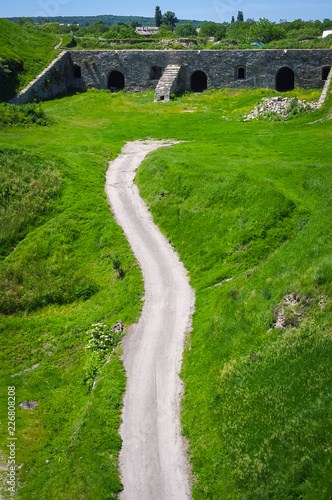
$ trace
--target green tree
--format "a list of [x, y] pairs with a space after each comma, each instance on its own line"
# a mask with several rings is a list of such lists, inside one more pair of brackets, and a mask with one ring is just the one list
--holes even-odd
[[154, 35], [154, 38], [160, 39], [169, 38], [167, 39], [174, 38], [174, 36], [172, 32], [172, 26], [170, 25], [166, 25], [162, 24], [159, 29], [159, 30], [158, 34]]
[[175, 30], [175, 34], [179, 37], [183, 37], [187, 38], [192, 37], [196, 37], [197, 34], [196, 29], [191, 23], [186, 23], [176, 26]]
[[130, 39], [135, 38], [141, 36], [137, 34], [136, 35], [135, 29], [128, 26], [129, 27], [125, 27], [121, 26], [120, 25], [119, 38], [124, 39]]
[[70, 32], [62, 29], [67, 27], [63, 26], [60, 26], [59, 23], [55, 22], [51, 22], [53, 23], [44, 23], [38, 28], [44, 32], [48, 33], [52, 33], [56, 34]]
[[35, 24], [33, 20], [31, 18], [23, 17], [19, 17], [18, 21], [17, 22], [18, 24], [23, 26], [24, 25], [28, 26], [33, 25]]
[[155, 26], [158, 27], [162, 24], [162, 15], [161, 10], [159, 6], [156, 6], [155, 11]]
[[178, 23], [178, 20], [174, 13], [175, 12], [168, 11], [163, 15], [162, 19], [162, 23], [165, 25], [169, 25], [173, 27], [175, 27], [175, 24]]
[[303, 28], [304, 26], [304, 21], [300, 19], [293, 20], [295, 21], [285, 23], [285, 30], [288, 31], [298, 30]]
[[220, 24], [217, 24], [217, 25], [214, 36], [217, 41], [221, 40], [221, 39], [225, 38], [227, 31], [228, 23], [224, 23]]
[[138, 38], [142, 35], [140, 35], [135, 32], [135, 28], [123, 26], [124, 25], [113, 25], [109, 28], [108, 32], [103, 35], [104, 38], [108, 40], [117, 39], [129, 39]]
[[242, 43], [244, 43], [248, 41], [250, 29], [250, 24], [246, 22], [241, 21], [237, 21], [233, 23], [232, 23], [228, 26], [226, 34], [227, 38], [232, 40], [236, 40]]
[[314, 38], [320, 35], [322, 30], [315, 28], [314, 24], [312, 27], [308, 27], [297, 30], [288, 31], [287, 34], [287, 38], [292, 38], [300, 40]]
[[233, 17], [232, 15], [231, 22], [232, 23], [236, 22], [235, 21], [234, 15]]
[[204, 22], [200, 27], [199, 35], [205, 37], [210, 37], [214, 36], [216, 23], [212, 22]]
[[225, 37], [227, 28], [229, 26], [228, 23], [222, 23], [222, 24], [211, 22], [205, 22], [201, 25], [199, 35], [205, 37], [213, 37], [217, 40], [219, 40]]
[[244, 19], [244, 16], [242, 11], [238, 11], [237, 20], [238, 21], [242, 21], [243, 23]]
[[332, 28], [332, 21], [330, 19], [326, 18], [325, 18], [322, 23], [322, 26], [323, 30], [331, 30]]
[[270, 41], [282, 39], [284, 35], [284, 31], [275, 22], [271, 22], [265, 18], [260, 18], [258, 22], [250, 27], [249, 35], [251, 39], [258, 40], [264, 43], [269, 43]]
[[109, 26], [107, 25], [102, 21], [92, 23], [87, 29], [87, 32], [94, 35], [99, 36], [103, 35], [105, 33], [109, 30]]

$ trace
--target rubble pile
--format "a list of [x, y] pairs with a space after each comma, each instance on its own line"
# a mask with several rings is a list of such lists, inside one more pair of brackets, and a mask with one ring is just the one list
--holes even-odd
[[281, 117], [283, 119], [287, 119], [289, 115], [294, 115], [300, 112], [306, 112], [313, 111], [318, 109], [318, 103], [314, 102], [310, 102], [303, 100], [292, 98], [277, 96], [278, 97], [266, 98], [262, 98], [263, 102], [257, 105], [249, 114], [245, 116], [245, 121], [252, 119], [258, 118], [260, 116], [268, 118], [270, 117], [277, 116]]
[[297, 327], [299, 322], [302, 320], [304, 304], [305, 303], [301, 303], [299, 296], [294, 294], [288, 294], [283, 297], [283, 302], [277, 305], [274, 312], [274, 315], [276, 322], [269, 330], [270, 331], [277, 329], [282, 331], [288, 326]]
[[117, 320], [115, 325], [112, 328], [111, 326], [111, 331], [118, 333], [119, 333], [123, 332], [125, 328], [125, 324], [122, 322], [118, 320]]

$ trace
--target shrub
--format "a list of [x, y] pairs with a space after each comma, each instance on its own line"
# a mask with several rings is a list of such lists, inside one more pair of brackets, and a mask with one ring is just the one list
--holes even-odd
[[107, 351], [116, 344], [116, 339], [114, 333], [109, 329], [105, 323], [100, 323], [100, 322], [92, 325], [93, 328], [86, 333], [90, 336], [90, 338], [86, 347], [86, 348], [95, 351]]
[[187, 37], [185, 38], [196, 37], [197, 35], [196, 28], [190, 23], [186, 23], [176, 26], [175, 30], [175, 34], [180, 37]]
[[34, 103], [19, 105], [3, 103], [0, 106], [0, 127], [7, 127], [15, 125], [24, 126], [38, 125], [43, 126], [48, 126], [51, 122], [50, 118], [47, 116], [41, 107], [40, 104]]

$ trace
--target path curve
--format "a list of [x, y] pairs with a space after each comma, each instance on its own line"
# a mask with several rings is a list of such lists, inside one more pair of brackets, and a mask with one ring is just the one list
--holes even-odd
[[61, 38], [63, 37], [58, 36], [56, 37], [61, 41], [53, 48], [55, 49], [59, 49], [61, 47], [63, 39]]
[[128, 378], [124, 402], [120, 432], [123, 442], [120, 458], [121, 478], [125, 488], [120, 495], [120, 500], [191, 500], [190, 471], [186, 454], [186, 444], [180, 430], [180, 402], [183, 391], [182, 383], [178, 375], [180, 371], [185, 335], [190, 329], [195, 297], [189, 283], [186, 270], [171, 246], [153, 222], [152, 217], [133, 182], [136, 169], [148, 153], [158, 148], [171, 146], [175, 142], [157, 141], [137, 141], [125, 144], [120, 156], [110, 164], [106, 177], [106, 192], [117, 222], [123, 229], [143, 272], [145, 287], [145, 301], [139, 322], [128, 331], [123, 343], [123, 359]]

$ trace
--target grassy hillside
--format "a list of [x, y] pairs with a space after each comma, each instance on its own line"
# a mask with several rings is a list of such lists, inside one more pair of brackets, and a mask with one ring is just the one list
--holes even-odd
[[[190, 444], [195, 499], [330, 499], [332, 486], [331, 475], [331, 312], [331, 122], [323, 119], [331, 106], [331, 97], [323, 110], [284, 122], [257, 121], [243, 122], [241, 117], [263, 97], [278, 95], [272, 90], [226, 90], [189, 94], [168, 103], [153, 103], [153, 92], [131, 94], [92, 90], [88, 92], [42, 104], [51, 124], [45, 127], [9, 127], [0, 130], [1, 170], [1, 209], [6, 221], [0, 264], [1, 421], [6, 422], [7, 386], [16, 386], [16, 402], [38, 401], [35, 410], [16, 408], [18, 476], [21, 486], [18, 499], [115, 499], [121, 486], [117, 469], [117, 456], [121, 444], [117, 431], [125, 380], [117, 348], [106, 365], [108, 353], [86, 349], [94, 323], [105, 323], [108, 329], [118, 319], [128, 325], [138, 318], [143, 291], [141, 275], [123, 235], [114, 222], [103, 191], [107, 161], [117, 155], [125, 141], [147, 138], [171, 138], [188, 141], [151, 154], [140, 168], [137, 181], [155, 219], [180, 254], [197, 294], [194, 328], [188, 341], [182, 373], [186, 389], [183, 405], [183, 427]], [[285, 330], [272, 329], [284, 308]], [[301, 97], [317, 99], [319, 91], [306, 91]], [[293, 306], [283, 306], [287, 295], [292, 295]], [[1, 440], [6, 440], [6, 426], [1, 429]], [[119, 264], [126, 274], [118, 273]]]
[[[164, 153], [159, 161], [157, 155], [146, 162], [138, 178], [139, 185], [158, 223], [178, 250], [191, 276], [197, 295], [194, 329], [189, 342], [183, 372], [186, 389], [183, 411], [184, 430], [190, 441], [194, 476], [198, 480], [194, 484], [194, 499], [262, 499], [319, 498], [328, 500], [332, 497], [331, 442], [332, 333], [331, 324], [332, 259], [331, 250], [331, 180], [330, 147], [331, 129], [296, 123], [274, 128], [261, 123], [233, 129], [230, 125], [219, 138], [205, 143], [198, 141]], [[295, 304], [285, 308], [286, 330], [271, 329], [276, 323], [277, 308], [288, 294], [292, 294]], [[313, 143], [306, 144], [313, 133]], [[317, 146], [321, 154], [317, 162]], [[243, 138], [236, 144], [237, 136]]]
[[56, 56], [60, 52], [53, 49], [59, 40], [56, 36], [28, 29], [3, 19], [0, 19], [0, 61], [4, 64], [8, 66], [11, 73], [5, 73], [1, 72], [1, 76], [5, 79], [0, 88], [0, 100], [7, 100], [14, 96], [17, 92], [23, 88], [43, 70]]

